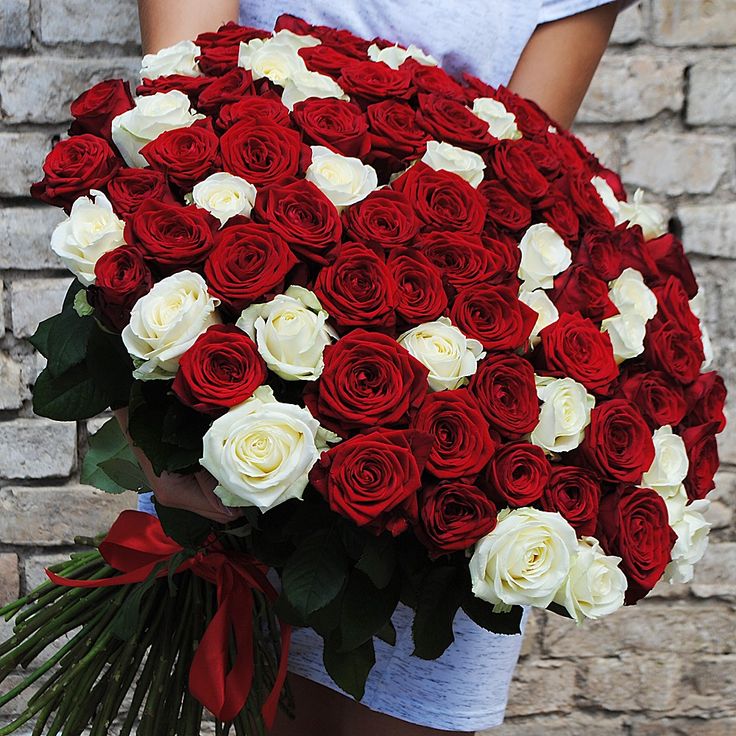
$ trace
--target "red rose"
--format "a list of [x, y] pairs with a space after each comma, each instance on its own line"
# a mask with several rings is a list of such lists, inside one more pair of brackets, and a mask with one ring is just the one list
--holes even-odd
[[254, 93], [252, 72], [236, 66], [225, 74], [213, 80], [199, 94], [197, 105], [197, 110], [216, 117], [220, 109], [225, 105], [237, 102], [242, 98]]
[[345, 437], [351, 430], [383, 426], [393, 426], [407, 423], [409, 414], [418, 408], [428, 391], [427, 376], [429, 371], [393, 339], [383, 334], [359, 330], [355, 330], [324, 350], [324, 368], [319, 381], [308, 385], [304, 396], [307, 407], [326, 426]]
[[[503, 103], [506, 108], [515, 115], [518, 127], [526, 138], [534, 138], [546, 133], [550, 125], [554, 125], [554, 121], [533, 101], [522, 97], [500, 84], [492, 96], [499, 101]], [[554, 126], [558, 128], [562, 126]]]
[[550, 293], [550, 297], [559, 311], [570, 313], [579, 312], [583, 316], [599, 323], [604, 319], [618, 314], [618, 310], [609, 297], [609, 291], [608, 284], [596, 276], [591, 269], [583, 265], [573, 265], [554, 278], [554, 289]]
[[651, 257], [656, 264], [660, 277], [661, 282], [672, 276], [676, 277], [681, 283], [689, 299], [693, 298], [698, 292], [698, 287], [690, 264], [685, 254], [681, 241], [673, 235], [668, 233], [660, 237], [646, 242], [646, 247]]
[[223, 106], [217, 119], [217, 127], [222, 130], [228, 129], [238, 122], [245, 122], [252, 126], [258, 124], [280, 125], [289, 127], [290, 123], [289, 112], [278, 97], [252, 96]]
[[396, 284], [383, 259], [367, 247], [356, 243], [346, 243], [339, 251], [335, 262], [320, 271], [315, 282], [314, 290], [324, 308], [338, 327], [342, 329], [361, 326], [372, 326], [382, 328], [392, 328], [395, 324], [398, 299]]
[[684, 429], [681, 434], [689, 460], [688, 474], [684, 482], [687, 493], [690, 500], [703, 499], [715, 486], [714, 478], [719, 465], [718, 447], [715, 435], [718, 430], [718, 422], [711, 422]]
[[616, 226], [617, 248], [621, 251], [623, 266], [633, 268], [641, 273], [646, 281], [656, 283], [662, 282], [657, 267], [648, 246], [648, 241], [644, 240], [642, 229], [639, 225], [628, 227], [626, 222]]
[[585, 231], [578, 249], [574, 257], [574, 262], [579, 265], [588, 266], [601, 280], [610, 281], [619, 277], [624, 270], [623, 255], [619, 246], [619, 239], [616, 232], [600, 228], [590, 228]]
[[[726, 420], [724, 413], [724, 409], [727, 393], [723, 378], [715, 372], [708, 372], [700, 375], [687, 389], [686, 395], [688, 410], [688, 414], [685, 421], [688, 426], [701, 424], [716, 423], [716, 432], [720, 432], [725, 428]], [[674, 425], [680, 422], [662, 422]]]
[[248, 399], [261, 384], [265, 383], [267, 376], [266, 365], [255, 344], [244, 332], [234, 325], [213, 325], [200, 335], [190, 349], [181, 357], [179, 369], [172, 385], [173, 391], [181, 402], [199, 412], [211, 414], [219, 413]]
[[688, 407], [683, 389], [680, 385], [672, 381], [666, 373], [659, 371], [646, 371], [629, 375], [622, 383], [621, 390], [624, 396], [638, 407], [652, 430], [665, 425], [676, 426], [684, 419]]
[[419, 63], [412, 59], [408, 59], [405, 63], [411, 71], [414, 85], [419, 93], [434, 93], [457, 101], [464, 104], [468, 101], [468, 94], [466, 89], [462, 86], [446, 72], [438, 66], [430, 66]]
[[412, 203], [418, 216], [427, 230], [458, 231], [477, 235], [483, 228], [486, 210], [485, 202], [471, 185], [456, 174], [445, 170], [435, 171], [422, 162], [418, 162], [392, 184], [393, 189], [403, 192]]
[[140, 207], [146, 200], [157, 200], [171, 204], [175, 203], [175, 199], [169, 188], [164, 174], [160, 171], [147, 168], [121, 168], [118, 172], [109, 182], [107, 188], [107, 193], [114, 210], [119, 217], [125, 220], [129, 219]]
[[370, 41], [362, 38], [345, 29], [337, 29], [323, 25], [312, 25], [301, 19], [289, 14], [281, 14], [276, 22], [275, 31], [287, 29], [298, 35], [311, 35], [320, 40], [322, 45], [341, 50], [345, 54], [353, 58], [366, 59]]
[[520, 200], [505, 187], [503, 183], [497, 180], [488, 180], [481, 183], [478, 188], [478, 192], [483, 196], [487, 203], [487, 219], [497, 228], [502, 228], [514, 231], [521, 231], [531, 224], [531, 210], [528, 202]]
[[538, 170], [526, 152], [513, 141], [501, 140], [494, 148], [492, 152], [491, 166], [494, 173], [515, 195], [531, 199], [539, 199], [545, 195], [549, 187], [548, 181]]
[[699, 338], [694, 338], [692, 333], [670, 322], [655, 319], [648, 322], [646, 335], [644, 356], [648, 365], [658, 370], [668, 373], [672, 378], [685, 385], [691, 383], [698, 377], [704, 358], [702, 344]]
[[159, 77], [153, 80], [145, 78], [136, 88], [136, 94], [139, 96], [145, 96], [160, 93], [165, 93], [174, 90], [180, 91], [188, 96], [192, 105], [196, 106], [199, 94], [211, 81], [208, 77], [202, 76], [193, 77], [184, 75], [175, 74]]
[[417, 536], [429, 550], [432, 557], [446, 553], [468, 549], [480, 539], [492, 531], [496, 524], [497, 510], [494, 504], [477, 486], [462, 480], [446, 480], [424, 488], [420, 500], [420, 525], [417, 529]]
[[563, 168], [563, 162], [556, 147], [551, 142], [560, 137], [557, 134], [545, 133], [536, 139], [524, 138], [514, 143], [514, 145], [520, 147], [527, 155], [537, 170], [541, 173], [550, 181], [554, 180], [561, 172]]
[[665, 321], [688, 332], [696, 341], [701, 342], [700, 322], [692, 311], [687, 293], [682, 284], [676, 277], [670, 276], [663, 286], [654, 287], [653, 291], [657, 298], [658, 312], [653, 321], [661, 323]]
[[342, 73], [343, 68], [349, 64], [354, 62], [355, 58], [344, 53], [337, 49], [321, 44], [316, 46], [299, 49], [298, 53], [304, 60], [307, 69], [326, 75], [336, 80], [339, 78]]
[[195, 184], [205, 178], [217, 168], [219, 162], [218, 139], [212, 128], [211, 119], [198, 121], [188, 127], [165, 131], [152, 141], [143, 146], [140, 152], [152, 168], [163, 172], [171, 184], [185, 191], [190, 191]]
[[676, 540], [676, 535], [669, 525], [667, 508], [664, 499], [653, 490], [621, 483], [614, 492], [604, 494], [600, 506], [597, 536], [606, 554], [619, 556], [621, 560], [620, 566], [628, 581], [625, 600], [627, 605], [632, 605], [649, 593], [660, 579], [671, 559], [671, 550]]
[[562, 465], [553, 465], [549, 481], [540, 500], [540, 505], [543, 510], [550, 512], [559, 512], [575, 530], [578, 536], [594, 536], [596, 531], [601, 493], [601, 486], [596, 476], [584, 468]]
[[537, 320], [538, 316], [535, 311], [519, 300], [515, 290], [505, 285], [479, 284], [464, 290], [457, 295], [450, 311], [451, 322], [465, 335], [480, 341], [484, 348], [490, 351], [515, 350], [525, 345]]
[[566, 195], [582, 223], [587, 227], [593, 227], [614, 228], [615, 224], [613, 217], [602, 201], [597, 191], [591, 182], [589, 173], [584, 171], [571, 171], [558, 182], [559, 187]]
[[325, 264], [331, 259], [333, 250], [339, 245], [342, 237], [342, 223], [337, 210], [330, 200], [311, 182], [300, 178], [286, 184], [273, 186], [259, 193], [256, 202], [254, 216], [270, 225], [274, 232], [281, 236], [295, 253], [310, 261], [320, 264]]
[[201, 54], [197, 61], [201, 70], [206, 75], [220, 75], [237, 66], [240, 42], [246, 43], [256, 38], [267, 38], [271, 36], [270, 32], [263, 30], [239, 25], [231, 21], [222, 26], [215, 32], [206, 32], [199, 34], [195, 40], [196, 45], [200, 47]]
[[341, 443], [323, 454], [309, 476], [311, 483], [328, 502], [331, 510], [347, 518], [360, 526], [365, 526], [378, 533], [388, 530], [394, 537], [404, 532], [410, 523], [415, 523], [418, 516], [417, 493], [422, 486], [421, 475], [432, 441], [430, 436], [411, 430], [387, 430], [383, 429], [356, 436]]
[[605, 394], [618, 375], [618, 370], [609, 336], [601, 332], [591, 320], [584, 318], [578, 313], [563, 313], [553, 324], [546, 327], [540, 332], [542, 364], [551, 374], [571, 377], [584, 385], [588, 390]]
[[412, 326], [435, 320], [444, 313], [448, 305], [448, 298], [444, 289], [440, 270], [418, 251], [407, 248], [390, 250], [387, 265], [397, 286], [397, 314], [403, 321]]
[[537, 426], [539, 415], [539, 407], [533, 367], [528, 361], [514, 354], [492, 355], [480, 363], [469, 384], [469, 390], [476, 398], [481, 411], [493, 429], [506, 438], [517, 439], [533, 430]]
[[526, 442], [519, 441], [503, 445], [494, 453], [486, 473], [486, 480], [491, 497], [498, 501], [499, 506], [521, 507], [531, 505], [540, 499], [549, 480], [551, 472], [551, 466], [542, 448]]
[[321, 99], [310, 98], [293, 106], [292, 118], [303, 134], [306, 143], [326, 147], [345, 156], [363, 158], [370, 148], [367, 119], [358, 106], [352, 103], [332, 98]]
[[153, 277], [140, 252], [134, 248], [119, 247], [102, 255], [95, 264], [95, 284], [88, 289], [89, 302], [95, 309], [96, 316], [111, 330], [121, 332], [130, 320], [130, 311], [138, 299], [147, 293], [153, 287]]
[[483, 416], [475, 403], [475, 397], [463, 389], [436, 392], [429, 394], [414, 418], [411, 426], [419, 431], [432, 435], [434, 440], [427, 464], [427, 469], [438, 478], [456, 479], [463, 477], [467, 478], [477, 476], [487, 464], [496, 448], [496, 443], [491, 436]]
[[580, 228], [579, 219], [571, 205], [564, 196], [554, 192], [547, 195], [539, 204], [543, 220], [566, 242], [577, 242]]
[[195, 206], [183, 206], [176, 204], [169, 204], [156, 200], [146, 200], [126, 223], [125, 232], [126, 242], [141, 249], [146, 259], [154, 261], [166, 271], [178, 268], [187, 268], [200, 263], [206, 258], [214, 244], [214, 236], [218, 223], [208, 212]]
[[493, 277], [488, 279], [492, 283], [510, 282], [517, 283], [517, 275], [520, 264], [521, 256], [517, 241], [512, 236], [499, 233], [492, 233], [488, 227], [481, 234], [481, 240], [493, 263]]
[[48, 204], [68, 209], [79, 196], [88, 195], [91, 189], [103, 189], [121, 167], [121, 162], [106, 140], [90, 133], [73, 136], [56, 144], [45, 160], [43, 166], [44, 176], [41, 181], [32, 184], [30, 192], [33, 197]]
[[435, 231], [422, 235], [413, 245], [424, 254], [433, 264], [439, 268], [447, 282], [457, 290], [480, 284], [486, 284], [498, 281], [498, 263], [491, 251], [485, 247], [477, 236], [471, 236], [464, 233]]
[[420, 225], [409, 199], [401, 192], [384, 188], [372, 192], [363, 200], [347, 208], [344, 215], [345, 226], [349, 235], [361, 242], [387, 248], [408, 245], [417, 235]]
[[218, 232], [215, 247], [205, 264], [204, 272], [210, 293], [217, 297], [235, 313], [260, 298], [283, 292], [287, 274], [298, 261], [285, 241], [268, 226], [248, 222], [243, 224], [228, 225]]
[[388, 98], [404, 100], [410, 99], [415, 92], [410, 71], [405, 68], [393, 69], [383, 62], [366, 61], [353, 61], [344, 68], [338, 82], [341, 88], [354, 100], [362, 106]]
[[429, 134], [418, 124], [415, 110], [407, 103], [393, 99], [369, 105], [366, 112], [369, 123], [371, 142], [371, 151], [366, 161], [375, 166], [378, 170], [387, 174], [396, 172], [403, 168], [406, 162], [419, 156], [424, 150], [427, 142], [430, 138]]
[[69, 131], [72, 136], [88, 133], [102, 137], [111, 143], [111, 125], [113, 118], [132, 108], [134, 105], [128, 81], [117, 79], [100, 82], [84, 92], [71, 103], [70, 110], [71, 114], [74, 119]]
[[636, 406], [625, 399], [613, 399], [597, 405], [592, 411], [590, 424], [586, 431], [581, 448], [583, 455], [591, 467], [595, 470], [606, 480], [639, 483], [644, 473], [651, 467], [655, 454], [651, 431]]
[[446, 97], [439, 93], [425, 94], [418, 94], [419, 106], [417, 121], [437, 140], [444, 141], [468, 150], [479, 151], [486, 149], [494, 143], [494, 139], [488, 131], [488, 123], [482, 120], [477, 116], [462, 102]]
[[227, 172], [241, 177], [257, 187], [269, 186], [296, 175], [299, 169], [302, 150], [300, 135], [295, 131], [285, 127], [268, 123], [254, 125], [247, 121], [242, 121], [235, 124], [223, 133], [220, 142], [223, 166]]

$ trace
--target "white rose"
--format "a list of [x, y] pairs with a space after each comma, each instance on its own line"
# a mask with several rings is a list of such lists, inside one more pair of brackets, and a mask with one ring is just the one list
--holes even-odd
[[133, 375], [140, 380], [171, 378], [177, 371], [180, 358], [208, 327], [220, 321], [216, 311], [219, 301], [208, 294], [206, 282], [199, 274], [186, 270], [162, 279], [145, 295], [138, 300], [132, 310], [130, 322], [122, 332], [123, 343], [137, 365]]
[[316, 380], [321, 374], [324, 366], [323, 357], [324, 348], [339, 337], [326, 322], [328, 315], [312, 292], [300, 287], [292, 286], [283, 294], [277, 296], [269, 302], [251, 305], [243, 311], [236, 324], [256, 342], [260, 353], [271, 370], [285, 380]]
[[429, 141], [426, 146], [426, 151], [420, 160], [435, 170], [445, 170], [456, 174], [467, 181], [475, 188], [482, 182], [486, 166], [480, 154], [466, 150], [445, 142]]
[[654, 204], [647, 204], [643, 202], [643, 191], [638, 189], [630, 202], [623, 201], [619, 202], [619, 217], [617, 222], [628, 222], [628, 228], [638, 224], [642, 229], [645, 240], [655, 239], [667, 233], [668, 229], [666, 213], [661, 206]]
[[516, 119], [513, 113], [507, 110], [505, 106], [499, 101], [492, 98], [476, 98], [473, 102], [472, 112], [483, 121], [488, 123], [488, 129], [490, 134], [497, 139], [517, 140], [521, 138], [522, 134], [517, 126]]
[[578, 540], [578, 552], [567, 579], [555, 596], [554, 601], [565, 608], [571, 616], [580, 624], [585, 618], [597, 619], [610, 614], [622, 607], [628, 580], [619, 566], [621, 558], [604, 554], [598, 541], [592, 537], [583, 537]]
[[674, 527], [675, 524], [682, 519], [687, 505], [689, 501], [685, 485], [681, 484], [677, 486], [669, 485], [658, 486], [650, 485], [649, 487], [660, 495], [665, 502], [668, 513], [668, 519], [670, 526]]
[[633, 268], [626, 268], [618, 278], [609, 283], [609, 297], [620, 313], [634, 313], [646, 321], [650, 320], [656, 315], [658, 307], [656, 297], [652, 291], [644, 282], [642, 274]]
[[209, 176], [195, 185], [191, 194], [191, 200], [199, 207], [208, 211], [224, 225], [231, 218], [237, 215], [249, 217], [254, 206], [257, 193], [256, 187], [243, 178], [228, 173], [218, 172]]
[[654, 487], [661, 488], [666, 486], [677, 487], [682, 483], [687, 475], [689, 467], [689, 462], [684, 442], [680, 436], [674, 433], [668, 424], [655, 430], [653, 437], [655, 452], [655, 457], [651, 466], [643, 475], [641, 485], [647, 487]]
[[137, 98], [133, 108], [115, 117], [112, 122], [112, 139], [128, 166], [137, 167], [144, 167], [149, 164], [139, 152], [142, 147], [165, 131], [187, 127], [197, 120], [204, 119], [204, 115], [191, 111], [189, 98], [183, 92], [173, 90], [165, 93], [157, 93]]
[[305, 178], [315, 184], [336, 207], [340, 209], [360, 201], [377, 188], [378, 180], [376, 170], [371, 166], [363, 163], [359, 158], [342, 156], [322, 146], [311, 146], [312, 162], [307, 169]]
[[287, 500], [301, 497], [308, 483], [308, 475], [325, 446], [320, 434], [320, 426], [307, 409], [292, 404], [276, 402], [271, 387], [261, 385], [252, 397], [215, 420], [203, 437], [203, 455], [200, 462], [219, 482], [215, 492], [226, 506], [255, 506], [264, 512]]
[[201, 50], [196, 44], [189, 40], [185, 40], [160, 50], [156, 53], [143, 56], [140, 73], [141, 79], [149, 79], [153, 80], [163, 76], [178, 75], [193, 77], [202, 76], [196, 59], [200, 56]]
[[305, 69], [296, 71], [289, 79], [284, 82], [281, 102], [291, 111], [296, 104], [310, 98], [334, 98], [342, 100], [349, 100], [348, 96], [336, 81], [329, 76]]
[[559, 317], [559, 312], [554, 304], [543, 289], [526, 290], [522, 288], [519, 293], [519, 300], [534, 310], [539, 315], [530, 335], [530, 340], [533, 346], [540, 341], [539, 334], [543, 329], [557, 321]]
[[398, 338], [398, 342], [413, 356], [429, 369], [428, 381], [430, 388], [435, 391], [455, 389], [466, 384], [469, 377], [476, 373], [478, 361], [485, 357], [481, 342], [468, 338], [445, 317], [441, 317], [436, 321], [422, 324], [407, 331]]
[[692, 313], [698, 318], [704, 354], [705, 358], [701, 367], [701, 372], [706, 371], [711, 369], [714, 361], [714, 352], [712, 342], [704, 320], [705, 310], [705, 297], [702, 287], [695, 296], [689, 302]]
[[542, 223], [530, 226], [522, 238], [519, 247], [521, 254], [521, 261], [518, 274], [524, 285], [524, 290], [532, 290], [539, 287], [547, 289], [552, 288], [555, 276], [564, 271], [571, 265], [572, 259], [571, 253], [560, 236], [547, 224]]
[[620, 215], [620, 203], [611, 187], [603, 177], [595, 176], [591, 179], [591, 183], [596, 190], [601, 200], [614, 218], [617, 225], [622, 221]]
[[114, 213], [110, 202], [102, 192], [92, 189], [89, 197], [83, 196], [76, 199], [67, 218], [56, 226], [51, 236], [51, 249], [59, 256], [66, 267], [75, 274], [81, 283], [88, 286], [95, 282], [95, 264], [102, 255], [115, 249], [124, 244], [123, 232], [124, 224]]
[[426, 66], [437, 66], [438, 62], [435, 58], [427, 54], [422, 49], [411, 43], [407, 48], [403, 48], [397, 45], [381, 48], [376, 44], [372, 44], [368, 50], [368, 56], [372, 62], [383, 62], [393, 69], [397, 69], [408, 59], [414, 59], [419, 63]]
[[692, 581], [694, 565], [704, 556], [708, 543], [708, 537], [711, 525], [703, 516], [708, 509], [711, 503], [706, 499], [693, 501], [685, 507], [682, 518], [671, 526], [677, 535], [677, 539], [671, 552], [672, 559], [665, 570], [664, 579], [670, 583], [686, 583]]
[[496, 527], [477, 543], [469, 564], [473, 594], [494, 605], [530, 605], [546, 608], [567, 578], [577, 553], [577, 541], [575, 531], [559, 513], [544, 512], [529, 506], [510, 510], [506, 509], [499, 514]]
[[307, 69], [303, 59], [298, 53], [299, 49], [320, 45], [320, 40], [310, 36], [299, 36], [287, 30], [281, 30], [268, 39], [254, 39], [246, 43], [240, 42], [238, 65], [252, 72], [254, 79], [268, 78], [273, 83], [282, 86], [296, 74]]
[[570, 451], [578, 447], [584, 438], [585, 428], [589, 425], [591, 412], [595, 405], [595, 398], [586, 391], [585, 387], [571, 378], [556, 378], [536, 376], [537, 394], [542, 404], [539, 414], [539, 422], [530, 434], [530, 442], [553, 454]]
[[635, 357], [644, 352], [644, 341], [646, 334], [646, 321], [634, 312], [629, 313], [625, 312], [603, 320], [601, 326], [601, 330], [609, 335], [611, 342], [615, 359], [618, 364]]

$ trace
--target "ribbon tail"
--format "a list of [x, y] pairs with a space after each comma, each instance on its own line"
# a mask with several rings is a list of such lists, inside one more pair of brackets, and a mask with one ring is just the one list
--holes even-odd
[[[65, 578], [58, 575], [47, 568], [45, 571], [50, 580], [57, 585], [66, 587], [89, 588], [95, 588], [115, 586], [131, 584], [143, 582], [164, 559], [116, 576], [108, 578], [81, 580]], [[162, 570], [159, 576], [167, 571]]]
[[281, 648], [279, 665], [276, 678], [272, 689], [262, 706], [262, 714], [266, 728], [270, 730], [273, 726], [278, 710], [281, 693], [285, 684], [287, 675], [288, 657], [292, 629], [290, 625], [285, 623], [281, 622]]

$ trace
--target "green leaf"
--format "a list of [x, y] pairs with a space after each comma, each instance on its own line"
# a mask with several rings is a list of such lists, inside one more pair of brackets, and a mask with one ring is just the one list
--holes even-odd
[[520, 606], [513, 606], [511, 611], [507, 613], [494, 613], [492, 604], [477, 598], [471, 594], [472, 598], [468, 597], [463, 602], [462, 608], [466, 615], [477, 624], [488, 631], [500, 634], [512, 635], [521, 633], [521, 621], [523, 610]]
[[90, 317], [80, 318], [73, 309], [67, 309], [55, 317], [48, 338], [47, 346], [48, 352], [48, 368], [55, 376], [59, 376], [70, 368], [85, 361], [88, 351], [88, 343], [91, 335], [96, 326], [94, 319]]
[[460, 590], [458, 584], [458, 570], [454, 567], [445, 565], [430, 569], [425, 576], [419, 592], [416, 611], [412, 629], [414, 644], [414, 655], [427, 660], [438, 659], [454, 640], [453, 621], [460, 604]]
[[56, 378], [48, 368], [44, 369], [36, 381], [33, 392], [33, 409], [37, 415], [60, 421], [70, 421], [92, 418], [109, 407], [108, 397], [90, 376], [86, 363], [74, 366]]
[[379, 639], [392, 646], [395, 646], [397, 637], [397, 632], [392, 622], [389, 621], [374, 635]]
[[39, 353], [48, 359], [49, 350], [48, 345], [48, 340], [54, 321], [59, 315], [55, 315], [46, 319], [39, 323], [38, 327], [34, 335], [29, 338], [29, 342], [34, 346]]
[[347, 577], [348, 559], [340, 539], [339, 533], [333, 524], [331, 528], [318, 530], [302, 541], [285, 565], [282, 577], [283, 591], [289, 602], [304, 620], [316, 611], [328, 605], [340, 592]]
[[367, 541], [362, 554], [355, 567], [365, 573], [377, 588], [385, 588], [391, 580], [396, 567], [395, 540], [390, 534], [385, 533], [380, 536], [370, 536]]
[[62, 309], [73, 308], [77, 293], [85, 289], [79, 280], [75, 278], [70, 284], [69, 286], [63, 302]]
[[325, 642], [323, 660], [326, 670], [335, 683], [344, 691], [350, 694], [358, 701], [363, 697], [365, 690], [365, 684], [370, 671], [375, 663], [375, 653], [372, 639], [367, 641], [359, 647], [347, 652], [340, 651], [337, 645], [330, 638]]
[[[121, 429], [117, 420], [113, 418], [109, 420], [94, 434], [89, 439], [89, 448], [82, 462], [81, 475], [82, 482], [93, 486], [109, 493], [120, 493], [126, 490], [133, 490], [145, 485], [145, 478], [139, 466], [127, 439]], [[121, 461], [131, 466], [130, 472], [138, 472], [138, 478], [143, 480], [137, 485], [124, 484], [114, 477], [115, 467], [107, 464], [112, 461]]]
[[120, 336], [106, 331], [92, 318], [88, 318], [93, 322], [94, 326], [89, 338], [87, 348], [89, 369], [91, 375], [97, 384], [104, 390], [108, 397], [109, 405], [115, 408], [127, 405], [131, 388], [133, 384], [133, 364]]
[[192, 512], [162, 505], [154, 498], [155, 508], [165, 533], [185, 549], [197, 549], [208, 536], [216, 523]]
[[111, 458], [99, 463], [99, 469], [121, 488], [128, 490], [139, 492], [145, 490], [148, 482], [137, 460], [133, 461], [121, 458]]
[[399, 582], [397, 578], [390, 584], [382, 588], [376, 587], [369, 577], [355, 569], [350, 575], [342, 599], [340, 622], [340, 649], [346, 651], [354, 649], [370, 639], [389, 623], [399, 599]]

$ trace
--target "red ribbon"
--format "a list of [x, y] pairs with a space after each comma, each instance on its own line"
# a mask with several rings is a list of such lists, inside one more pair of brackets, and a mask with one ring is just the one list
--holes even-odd
[[[190, 693], [220, 720], [229, 722], [235, 719], [247, 702], [254, 675], [253, 652], [253, 590], [259, 590], [272, 602], [278, 595], [258, 562], [244, 554], [228, 553], [218, 543], [186, 560], [176, 569], [176, 573], [188, 570], [216, 586], [218, 607], [200, 642], [192, 662], [189, 677]], [[102, 556], [109, 565], [122, 573], [116, 577], [94, 580], [74, 580], [63, 578], [48, 570], [47, 575], [55, 584], [71, 587], [103, 587], [144, 582], [160, 565], [154, 577], [168, 576], [168, 562], [184, 549], [165, 534], [158, 518], [144, 512], [127, 510], [122, 512], [99, 547]], [[285, 683], [291, 627], [281, 622], [281, 655], [275, 683], [261, 710], [267, 728], [271, 728], [276, 716], [280, 694]], [[228, 670], [230, 634], [232, 630], [234, 637], [236, 654], [232, 667]]]

